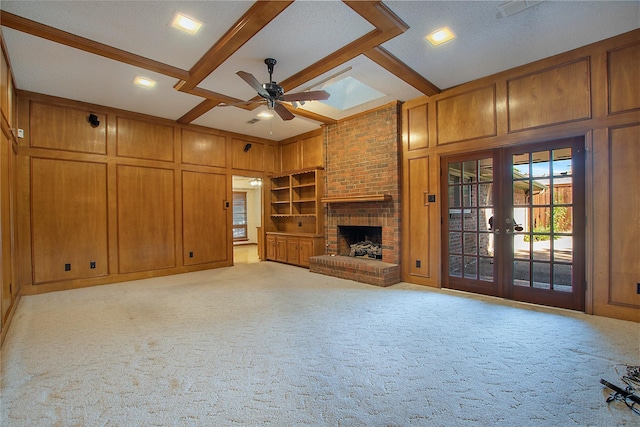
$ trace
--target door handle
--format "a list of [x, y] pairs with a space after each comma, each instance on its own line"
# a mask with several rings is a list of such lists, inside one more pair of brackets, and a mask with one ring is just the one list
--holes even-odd
[[495, 230], [494, 228], [494, 234], [500, 234], [500, 229], [496, 228]]

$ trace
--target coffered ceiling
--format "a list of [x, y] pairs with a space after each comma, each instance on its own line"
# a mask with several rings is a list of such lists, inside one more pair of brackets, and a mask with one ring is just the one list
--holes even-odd
[[[531, 7], [506, 17], [498, 9], [505, 1], [340, 1], [336, 0], [248, 1], [1, 1], [2, 33], [18, 89], [82, 101], [274, 140], [281, 140], [395, 100], [405, 101], [424, 95], [429, 96], [456, 85], [608, 38], [640, 27], [640, 1], [530, 1]], [[235, 73], [241, 70], [253, 74], [262, 84], [270, 81], [264, 58], [277, 59], [273, 78], [287, 93], [322, 89], [327, 85], [352, 78], [379, 92], [379, 97], [356, 106], [351, 85], [343, 84], [346, 109], [336, 108], [315, 100], [297, 108], [287, 106], [297, 117], [285, 122], [276, 115], [268, 120], [256, 115], [268, 109], [261, 101], [229, 107], [222, 104], [261, 100], [253, 89]], [[177, 11], [203, 22], [201, 30], [193, 36], [169, 26]], [[457, 37], [435, 48], [424, 39], [426, 35], [447, 25]], [[132, 83], [136, 75], [156, 80], [155, 88], [141, 88]]]

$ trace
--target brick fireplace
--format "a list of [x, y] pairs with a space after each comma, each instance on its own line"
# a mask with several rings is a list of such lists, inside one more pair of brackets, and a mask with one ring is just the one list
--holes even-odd
[[[327, 255], [311, 258], [311, 271], [343, 277], [384, 286], [400, 282], [400, 186], [399, 155], [400, 133], [399, 118], [400, 104], [393, 102], [382, 107], [342, 121], [325, 129], [324, 145], [326, 152], [324, 200], [326, 201], [325, 224], [325, 239], [327, 243]], [[340, 234], [338, 228], [344, 226], [377, 227], [381, 230], [382, 260], [361, 260], [340, 255]]]

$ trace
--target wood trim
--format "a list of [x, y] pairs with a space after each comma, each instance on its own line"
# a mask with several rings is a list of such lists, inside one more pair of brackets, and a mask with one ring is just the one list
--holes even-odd
[[421, 92], [429, 96], [441, 93], [440, 89], [401, 61], [381, 46], [378, 46], [365, 52], [364, 55]]
[[375, 194], [373, 195], [357, 195], [353, 196], [333, 197], [324, 197], [319, 200], [323, 203], [342, 203], [365, 202], [387, 202], [392, 200], [392, 196], [388, 194]]
[[404, 32], [408, 30], [409, 26], [405, 23], [381, 1], [363, 1], [343, 0], [343, 3], [349, 7], [374, 26], [379, 30], [385, 32], [390, 31], [394, 32], [397, 31]]
[[0, 21], [1, 25], [42, 38], [87, 52], [101, 56], [168, 76], [180, 79], [186, 79], [190, 76], [188, 71], [159, 62], [82, 37], [9, 13], [4, 11], [0, 11]]
[[180, 90], [185, 91], [193, 89], [249, 40], [254, 36], [294, 1], [279, 1], [257, 1], [204, 55], [189, 71], [189, 76]]
[[307, 110], [299, 109], [295, 109], [287, 104], [282, 104], [285, 108], [297, 116], [303, 117], [317, 121], [321, 122], [328, 125], [333, 124], [338, 124], [338, 120], [325, 116]]
[[[374, 49], [381, 44], [406, 31], [409, 27], [381, 1], [343, 1], [346, 5], [377, 28], [279, 83], [286, 92], [297, 87], [333, 69], [358, 56]], [[268, 1], [256, 3], [201, 59], [190, 71], [191, 78], [177, 84], [175, 88], [181, 91], [202, 96], [214, 100], [223, 99], [217, 94], [201, 90], [193, 92], [197, 85], [269, 22], [292, 2]], [[439, 93], [439, 89], [394, 57], [383, 59], [380, 52], [377, 57], [386, 65], [379, 64], [393, 73], [402, 70], [400, 78], [427, 94]], [[178, 120], [179, 123], [187, 124], [216, 106], [209, 103], [202, 103]], [[295, 110], [294, 114], [327, 124], [336, 124], [337, 120], [301, 110]], [[271, 9], [267, 7], [267, 3], [280, 3], [280, 8]], [[246, 108], [252, 110], [257, 104], [248, 104]], [[250, 101], [259, 101], [260, 97], [254, 97]], [[263, 9], [268, 12], [257, 12]]]
[[203, 115], [222, 102], [218, 100], [206, 99], [192, 109], [177, 120], [178, 123], [183, 124], [188, 124], [199, 117]]

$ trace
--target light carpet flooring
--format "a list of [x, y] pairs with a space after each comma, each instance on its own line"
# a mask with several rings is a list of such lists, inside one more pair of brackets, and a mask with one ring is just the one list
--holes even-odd
[[608, 392], [599, 382], [600, 377], [621, 385], [615, 366], [640, 364], [640, 324], [405, 284], [382, 288], [315, 274], [303, 269], [269, 261], [172, 276], [26, 297], [22, 298], [2, 349], [1, 426], [615, 426], [639, 426], [640, 418], [619, 402], [605, 404]]

